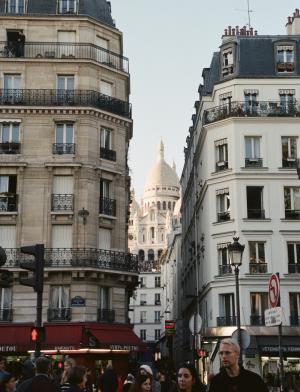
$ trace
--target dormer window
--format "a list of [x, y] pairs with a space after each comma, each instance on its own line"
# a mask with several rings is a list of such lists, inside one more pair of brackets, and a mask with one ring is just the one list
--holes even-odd
[[292, 45], [281, 45], [276, 47], [276, 56], [277, 72], [280, 73], [289, 73], [294, 72], [295, 68], [295, 59], [294, 46]]
[[77, 5], [77, 1], [79, 0], [59, 0], [59, 13], [62, 14], [72, 14], [77, 13], [78, 8]]
[[25, 0], [7, 0], [6, 3], [6, 12], [10, 14], [24, 14], [25, 12]]
[[227, 76], [233, 73], [234, 69], [233, 50], [233, 48], [227, 48], [229, 49], [224, 49], [222, 53], [222, 74], [223, 76]]

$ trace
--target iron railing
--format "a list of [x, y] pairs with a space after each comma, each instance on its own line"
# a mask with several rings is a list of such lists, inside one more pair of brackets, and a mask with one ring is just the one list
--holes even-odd
[[[124, 271], [138, 273], [138, 257], [130, 253], [91, 248], [45, 248], [45, 268], [89, 268]], [[21, 262], [30, 259], [30, 257], [20, 252], [20, 249], [16, 248], [6, 248], [7, 261], [5, 266], [18, 268]]]
[[117, 200], [104, 197], [100, 197], [99, 202], [99, 212], [100, 214], [104, 214], [110, 216], [116, 216], [116, 201]]
[[98, 311], [98, 322], [107, 322], [111, 323], [115, 321], [115, 310], [111, 309], [105, 309], [99, 308]]
[[297, 210], [285, 209], [285, 219], [298, 220], [300, 220], [300, 210]]
[[19, 154], [20, 152], [20, 148], [21, 144], [18, 142], [1, 142], [0, 145], [0, 154]]
[[128, 58], [93, 44], [87, 43], [71, 43], [49, 42], [2, 42], [0, 44], [0, 58], [14, 58], [45, 59], [49, 60], [56, 59], [65, 59], [69, 61], [76, 60], [90, 60], [124, 72], [129, 74], [129, 62]]
[[290, 318], [290, 325], [293, 326], [300, 326], [300, 316], [296, 315], [291, 315]]
[[1, 194], [0, 195], [0, 213], [1, 211], [10, 212], [17, 212], [18, 210], [18, 195], [14, 194], [9, 195]]
[[0, 309], [0, 321], [3, 322], [11, 322], [13, 319], [13, 309], [9, 308], [4, 308]]
[[124, 117], [131, 118], [131, 104], [116, 98], [91, 90], [68, 90], [46, 89], [0, 89], [0, 105], [27, 106], [77, 106], [92, 107], [110, 112]]
[[288, 266], [288, 273], [300, 273], [300, 263], [289, 263]]
[[222, 171], [228, 169], [228, 161], [220, 161], [216, 162], [216, 172]]
[[48, 308], [47, 317], [48, 315], [48, 321], [70, 321], [71, 319], [71, 308]]
[[223, 265], [219, 265], [219, 275], [232, 274], [232, 266], [229, 264], [225, 264]]
[[228, 118], [233, 117], [289, 117], [300, 116], [300, 104], [296, 102], [284, 104], [278, 101], [265, 101], [257, 102], [255, 106], [249, 106], [249, 104], [242, 102], [235, 101], [227, 104], [211, 108], [212, 109], [205, 110], [204, 115], [204, 124], [208, 124]]
[[237, 325], [237, 320], [236, 316], [224, 316], [222, 317], [217, 317], [217, 326], [233, 326]]
[[247, 215], [248, 219], [265, 219], [265, 211], [262, 209], [248, 209], [247, 211]]
[[101, 147], [100, 150], [100, 157], [107, 160], [116, 161], [116, 151]]
[[265, 319], [264, 315], [250, 315], [250, 325], [255, 326], [264, 326], [265, 324]]
[[250, 274], [254, 274], [267, 273], [268, 272], [267, 263], [249, 263], [249, 272]]
[[282, 167], [287, 168], [296, 168], [297, 166], [297, 159], [295, 158], [284, 158], [286, 159], [282, 159]]
[[231, 220], [230, 219], [230, 213], [229, 211], [225, 211], [223, 212], [218, 212], [217, 215], [217, 222], [222, 222]]
[[72, 194], [52, 194], [51, 205], [51, 211], [55, 212], [58, 211], [73, 211], [74, 207], [74, 195]]
[[261, 158], [245, 158], [245, 167], [249, 167], [253, 168], [262, 167], [263, 165], [263, 159]]
[[52, 153], [55, 154], [61, 155], [70, 154], [75, 154], [75, 149], [76, 145], [73, 143], [54, 143], [52, 147]]

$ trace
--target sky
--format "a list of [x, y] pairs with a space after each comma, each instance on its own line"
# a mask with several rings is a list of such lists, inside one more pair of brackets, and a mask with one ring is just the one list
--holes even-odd
[[[242, 27], [248, 23], [247, 0], [120, 0], [111, 0], [112, 14], [118, 29], [123, 32], [124, 56], [129, 57], [131, 81], [131, 91], [130, 100], [133, 106], [133, 137], [131, 141], [129, 156], [129, 165], [131, 169], [132, 185], [135, 189], [137, 201], [142, 195], [146, 176], [156, 159], [158, 145], [162, 139], [165, 145], [165, 159], [170, 164], [174, 161], [177, 167], [177, 174], [181, 176], [184, 160], [183, 150], [189, 127], [192, 125], [191, 116], [195, 113], [194, 104], [198, 97], [197, 91], [202, 79], [202, 68], [210, 66], [212, 55], [219, 48], [224, 30], [228, 25]], [[292, 15], [295, 8], [300, 8], [300, 0], [249, 0], [251, 13], [251, 25], [261, 34], [285, 34], [287, 17]]]

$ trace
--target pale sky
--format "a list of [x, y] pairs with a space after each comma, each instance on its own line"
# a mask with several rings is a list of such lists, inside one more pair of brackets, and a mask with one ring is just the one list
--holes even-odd
[[[112, 15], [116, 22], [116, 27], [124, 33], [124, 55], [129, 58], [131, 81], [131, 93], [130, 100], [133, 106], [133, 115], [134, 125], [129, 157], [133, 188], [134, 186], [138, 201], [142, 195], [146, 174], [155, 162], [157, 147], [161, 138], [165, 144], [165, 158], [170, 165], [174, 159], [177, 166], [177, 172], [180, 178], [184, 160], [183, 150], [191, 121], [191, 116], [195, 112], [194, 103], [198, 98], [197, 88], [202, 81], [202, 69], [210, 65], [213, 52], [217, 50], [221, 43], [221, 36], [228, 25], [243, 27], [248, 22], [247, 7], [247, 0], [116, 0], [111, 0]], [[300, 0], [250, 0], [251, 24], [261, 34], [285, 34], [285, 27], [287, 16], [291, 16], [295, 8], [300, 8]]]

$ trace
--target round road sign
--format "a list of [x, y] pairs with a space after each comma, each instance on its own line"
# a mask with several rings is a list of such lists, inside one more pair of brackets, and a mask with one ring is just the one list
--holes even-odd
[[189, 328], [191, 333], [193, 334], [197, 334], [200, 332], [202, 324], [202, 319], [198, 312], [196, 315], [192, 315], [189, 321]]
[[272, 308], [277, 307], [279, 301], [280, 289], [280, 284], [278, 276], [276, 274], [272, 274], [269, 280], [268, 291], [269, 306]]

